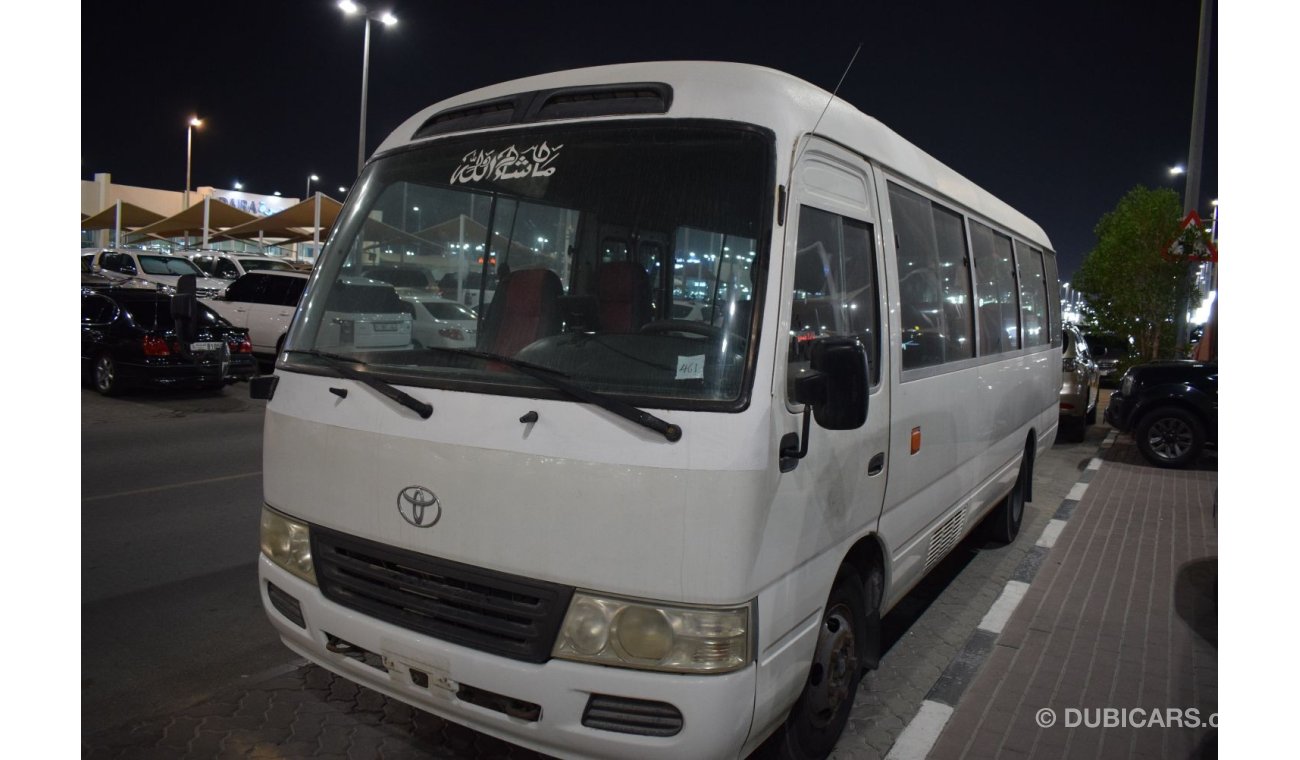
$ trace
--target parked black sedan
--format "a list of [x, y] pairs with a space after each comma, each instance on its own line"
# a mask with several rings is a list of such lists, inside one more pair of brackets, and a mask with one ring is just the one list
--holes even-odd
[[96, 290], [82, 288], [81, 361], [83, 376], [103, 395], [116, 395], [131, 387], [187, 387], [219, 389], [227, 384], [252, 377], [257, 371], [246, 329], [235, 327], [204, 305], [198, 304], [193, 340], [183, 344], [171, 309], [171, 296], [154, 290], [119, 288]]
[[1112, 394], [1105, 415], [1106, 422], [1122, 432], [1131, 432], [1140, 451], [1147, 460], [1160, 467], [1183, 467], [1195, 462], [1205, 447], [1217, 441], [1217, 364], [1185, 360], [1141, 364], [1130, 368], [1123, 376], [1119, 390]]

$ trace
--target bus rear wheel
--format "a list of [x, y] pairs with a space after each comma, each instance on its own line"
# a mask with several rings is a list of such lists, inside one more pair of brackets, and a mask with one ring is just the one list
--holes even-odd
[[1027, 455], [1022, 461], [1016, 481], [1011, 491], [986, 519], [986, 524], [989, 538], [999, 543], [1006, 544], [1012, 543], [1018, 534], [1023, 520], [1025, 497], [1028, 481], [1031, 476], [1029, 469], [1029, 459]]

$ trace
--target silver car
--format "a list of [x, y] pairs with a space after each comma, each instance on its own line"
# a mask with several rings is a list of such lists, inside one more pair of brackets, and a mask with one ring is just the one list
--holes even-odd
[[1072, 325], [1065, 325], [1063, 331], [1063, 378], [1059, 401], [1060, 435], [1063, 439], [1077, 442], [1085, 439], [1087, 426], [1096, 423], [1100, 380], [1100, 370], [1090, 355], [1087, 343], [1079, 329]]

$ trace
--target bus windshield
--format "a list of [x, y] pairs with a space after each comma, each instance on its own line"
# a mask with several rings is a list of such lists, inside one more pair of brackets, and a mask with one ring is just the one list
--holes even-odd
[[[547, 396], [548, 385], [480, 354], [510, 357], [555, 371], [580, 388], [658, 407], [738, 409], [746, 400], [768, 244], [774, 162], [772, 133], [756, 128], [720, 122], [623, 122], [488, 132], [441, 139], [387, 154], [369, 164], [325, 251], [284, 360], [293, 369], [329, 371], [310, 351], [349, 356], [392, 383], [514, 395]], [[365, 276], [365, 271], [396, 266], [428, 272], [405, 287]], [[437, 317], [439, 302], [464, 307], [454, 316]]]

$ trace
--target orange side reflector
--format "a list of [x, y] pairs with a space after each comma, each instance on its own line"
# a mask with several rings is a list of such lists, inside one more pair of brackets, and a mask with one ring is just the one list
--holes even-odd
[[911, 432], [911, 454], [916, 454], [919, 450], [921, 446], [921, 431], [920, 427], [914, 427]]

